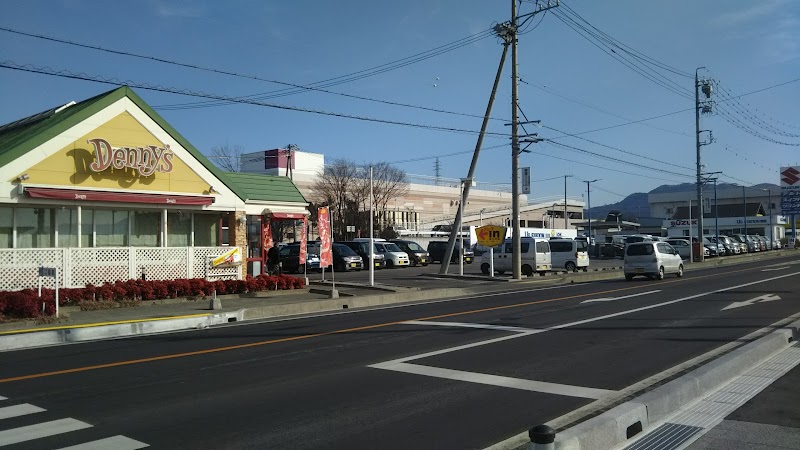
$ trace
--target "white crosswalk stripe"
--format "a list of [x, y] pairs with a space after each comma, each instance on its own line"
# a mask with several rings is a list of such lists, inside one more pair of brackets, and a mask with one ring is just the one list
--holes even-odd
[[0, 431], [0, 446], [10, 445], [55, 435], [79, 430], [92, 427], [90, 424], [70, 418], [66, 418], [17, 428]]
[[29, 414], [45, 411], [44, 409], [27, 403], [23, 404], [11, 406], [0, 408], [0, 420], [15, 417], [17, 417]]
[[63, 448], [58, 450], [104, 450], [108, 449], [121, 450], [135, 450], [149, 447], [149, 445], [120, 435], [94, 441]]

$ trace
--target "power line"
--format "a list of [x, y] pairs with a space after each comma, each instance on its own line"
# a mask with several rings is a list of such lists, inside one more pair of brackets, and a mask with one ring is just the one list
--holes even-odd
[[593, 140], [570, 134], [564, 131], [548, 126], [544, 126], [542, 127], [564, 134], [557, 139], [565, 137], [574, 137], [584, 141], [626, 154], [659, 163], [687, 170], [693, 170], [689, 167], [680, 165], [645, 156], [629, 151], [597, 142]]
[[778, 135], [791, 138], [795, 138], [800, 137], [800, 134], [792, 133], [780, 129], [760, 118], [754, 113], [746, 108], [744, 105], [722, 86], [722, 83], [718, 81], [715, 86], [724, 94], [720, 101], [721, 102], [726, 102], [731, 109], [740, 114], [748, 120], [750, 120], [765, 130]]
[[546, 139], [549, 143], [565, 149], [571, 150], [592, 156], [627, 165], [633, 166], [657, 172], [684, 177], [692, 178], [694, 176], [686, 174], [648, 166], [643, 165], [594, 152], [581, 148]]
[[[237, 77], [273, 83], [288, 86], [297, 89], [293, 91], [286, 89], [259, 94], [244, 96], [242, 98], [251, 98], [274, 93], [270, 98], [311, 90], [363, 100], [428, 110], [436, 112], [463, 115], [482, 118], [483, 116], [471, 115], [427, 108], [331, 91], [313, 85], [325, 83], [330, 83], [326, 86], [345, 83], [409, 65], [456, 49], [483, 39], [492, 35], [491, 29], [480, 32], [424, 52], [342, 76], [331, 78], [306, 85], [301, 85], [225, 70], [213, 68], [120, 50], [91, 45], [34, 33], [26, 32], [5, 27], [0, 27], [0, 31], [4, 31], [15, 34], [108, 53], [148, 60], [171, 65]], [[184, 109], [179, 106], [185, 106], [189, 108], [229, 104], [229, 102], [210, 104], [215, 102], [196, 102], [190, 104], [157, 106], [156, 109]]]
[[[103, 78], [82, 73], [76, 74], [66, 70], [56, 71], [48, 67], [40, 67], [27, 64], [21, 65], [7, 60], [0, 62], [0, 68], [4, 68], [65, 78], [89, 81], [119, 86], [127, 86], [145, 90], [169, 93], [201, 98], [205, 98], [267, 107], [284, 110], [303, 112], [370, 122], [398, 125], [431, 130], [471, 134], [479, 134], [480, 131], [405, 122], [340, 113], [270, 103], [237, 97], [230, 97], [198, 91], [186, 90], [143, 83], [137, 83], [130, 80], [122, 81], [115, 78]], [[508, 134], [487, 132], [486, 135], [508, 137]]]
[[588, 29], [566, 13], [560, 12], [553, 10], [553, 14], [567, 26], [577, 33], [582, 37], [602, 51], [625, 66], [652, 82], [682, 97], [689, 99], [694, 98], [686, 89], [672, 80], [648, 66], [643, 66], [639, 63], [623, 56], [608, 44], [608, 39]]
[[655, 126], [655, 125], [644, 123], [641, 120], [637, 121], [617, 114], [612, 112], [566, 96], [557, 92], [546, 86], [542, 86], [525, 81], [527, 80], [520, 79], [519, 81], [524, 84], [531, 86], [555, 96], [588, 108], [623, 120], [629, 121], [627, 124], [641, 123], [641, 125], [669, 133], [687, 137], [691, 137], [691, 135], [687, 133], [679, 132]]

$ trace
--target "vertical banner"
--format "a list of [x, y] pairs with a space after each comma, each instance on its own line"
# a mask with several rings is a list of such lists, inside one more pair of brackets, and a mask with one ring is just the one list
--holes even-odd
[[318, 229], [320, 240], [320, 267], [328, 267], [332, 265], [331, 225], [330, 222], [329, 210], [326, 206], [318, 209]]
[[308, 226], [307, 217], [303, 217], [302, 222], [301, 236], [300, 243], [299, 256], [299, 260], [301, 264], [305, 264], [307, 257], [307, 228]]
[[271, 221], [269, 217], [265, 216], [262, 219], [262, 251], [266, 253], [274, 244], [272, 237], [271, 226]]

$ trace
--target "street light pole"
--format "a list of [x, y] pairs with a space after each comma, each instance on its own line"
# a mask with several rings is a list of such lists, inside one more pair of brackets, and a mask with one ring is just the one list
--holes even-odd
[[568, 223], [567, 218], [568, 220], [567, 198], [567, 179], [568, 177], [572, 177], [572, 175], [564, 175], [564, 220], [565, 224], [564, 229], [568, 229]]
[[762, 190], [766, 190], [768, 193], [769, 212], [770, 218], [770, 246], [774, 246], [774, 233], [773, 218], [773, 214], [771, 196], [771, 189], [767, 188], [766, 189], [762, 188]]
[[599, 181], [599, 179], [595, 179], [593, 180], [584, 180], [587, 185], [587, 198], [588, 206], [587, 210], [588, 222], [589, 243], [591, 246], [592, 240], [591, 208], [590, 191], [590, 183]]

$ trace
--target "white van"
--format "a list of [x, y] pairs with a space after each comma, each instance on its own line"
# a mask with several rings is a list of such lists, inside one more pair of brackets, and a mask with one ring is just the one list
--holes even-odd
[[587, 271], [589, 266], [588, 247], [588, 241], [558, 238], [560, 239], [550, 239], [549, 243], [551, 251], [551, 260], [553, 270], [559, 270], [563, 269], [569, 272], [576, 272], [579, 270]]
[[[550, 246], [548, 240], [540, 238], [521, 238], [521, 271], [523, 275], [530, 276], [535, 272], [543, 275], [552, 268], [551, 255]], [[494, 248], [494, 270], [500, 274], [512, 271], [512, 265], [513, 243], [511, 238], [505, 240], [503, 244]], [[490, 252], [487, 252], [482, 255], [481, 264], [481, 270], [483, 274], [489, 274], [490, 267], [489, 260]]]
[[678, 277], [682, 277], [684, 270], [683, 262], [678, 252], [668, 242], [647, 241], [628, 244], [625, 249], [624, 262], [624, 275], [627, 281], [631, 281], [635, 275], [642, 275], [652, 279], [656, 279], [663, 280], [666, 273], [673, 273]]

